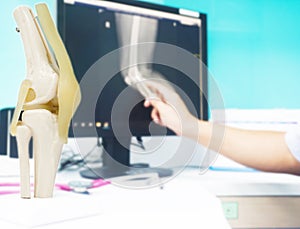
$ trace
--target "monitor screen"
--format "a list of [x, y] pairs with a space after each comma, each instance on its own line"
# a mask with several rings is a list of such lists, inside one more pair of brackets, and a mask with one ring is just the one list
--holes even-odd
[[[175, 135], [172, 131], [153, 123], [150, 114], [152, 109], [143, 107], [144, 97], [140, 92], [126, 82], [126, 77], [134, 72], [138, 72], [145, 78], [155, 76], [168, 82], [182, 97], [189, 101], [195, 109], [191, 112], [200, 119], [208, 119], [207, 101], [204, 95], [207, 95], [207, 80], [206, 71], [202, 66], [207, 64], [206, 23], [206, 14], [135, 1], [112, 1], [80, 0], [76, 1], [64, 0], [58, 0], [58, 28], [71, 59], [76, 77], [80, 83], [82, 94], [82, 101], [72, 121], [70, 128], [70, 137], [90, 137], [97, 136], [103, 138], [103, 145], [109, 157], [104, 160], [104, 167], [115, 167], [115, 162], [130, 168], [129, 146], [132, 136], [139, 137], [153, 135]], [[173, 54], [180, 50], [184, 50], [199, 58], [202, 64], [192, 62], [190, 67], [195, 74], [188, 75], [182, 71], [179, 66], [169, 66], [160, 56], [163, 48], [176, 50], [169, 53], [164, 53], [167, 59], [172, 59], [176, 63], [181, 63], [182, 56]], [[98, 176], [103, 176], [96, 172], [92, 172]]]

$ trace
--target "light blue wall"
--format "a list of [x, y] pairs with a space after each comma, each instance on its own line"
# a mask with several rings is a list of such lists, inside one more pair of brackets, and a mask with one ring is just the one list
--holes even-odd
[[[300, 80], [300, 0], [169, 0], [149, 0], [147, 1], [205, 12], [208, 16], [208, 32], [209, 68], [220, 88], [224, 98], [226, 108], [243, 108], [247, 109], [266, 108], [300, 108], [300, 92], [299, 88]], [[1, 82], [0, 87], [0, 107], [13, 106], [16, 100], [18, 88], [25, 75], [25, 60], [20, 36], [15, 31], [15, 23], [12, 16], [12, 11], [17, 5], [24, 4], [33, 6], [36, 1], [32, 0], [22, 1], [11, 0], [1, 2], [0, 25], [1, 34], [0, 39]], [[55, 1], [47, 0], [50, 8], [54, 11]]]
[[[17, 96], [20, 84], [25, 77], [26, 72], [25, 59], [21, 37], [16, 31], [16, 26], [15, 21], [13, 17], [13, 12], [16, 7], [20, 5], [25, 5], [31, 7], [34, 11], [34, 5], [42, 1], [34, 0], [10, 0], [8, 1], [1, 1], [0, 6], [0, 34], [1, 32], [0, 41], [0, 77], [1, 81], [0, 86], [0, 109], [4, 107], [8, 107], [15, 106], [17, 100]], [[55, 0], [44, 0], [43, 2], [47, 3], [50, 10], [54, 18], [55, 16]]]
[[224, 99], [226, 108], [244, 108], [248, 109], [267, 108], [300, 108], [300, 12], [300, 0], [159, 0], [153, 0], [148, 2], [162, 3], [166, 5], [180, 7], [207, 13], [208, 19], [208, 54], [209, 68], [220, 88]]

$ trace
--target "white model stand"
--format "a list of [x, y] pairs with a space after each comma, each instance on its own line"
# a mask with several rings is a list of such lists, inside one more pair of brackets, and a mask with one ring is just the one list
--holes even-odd
[[[52, 197], [56, 174], [63, 144], [67, 142], [68, 130], [71, 118], [79, 104], [80, 100], [80, 93], [79, 86], [76, 80], [69, 57], [54, 25], [47, 7], [44, 3], [36, 5], [38, 17], [34, 16], [30, 8], [23, 6], [17, 8], [14, 12], [14, 16], [23, 41], [27, 63], [27, 74], [26, 79], [22, 82], [17, 103], [11, 125], [11, 135], [16, 136], [20, 163], [21, 198], [31, 198], [30, 182], [29, 153], [28, 151], [30, 138], [33, 138], [34, 174], [34, 197]], [[50, 45], [54, 53], [54, 57], [49, 49], [48, 44]]]

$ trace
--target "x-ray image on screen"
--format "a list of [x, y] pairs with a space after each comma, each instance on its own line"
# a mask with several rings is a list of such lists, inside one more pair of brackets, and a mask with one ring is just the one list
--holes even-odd
[[158, 21], [155, 19], [138, 15], [132, 15], [116, 13], [115, 16], [119, 42], [122, 47], [127, 45], [128, 49], [121, 49], [120, 54], [120, 69], [122, 69], [122, 75], [126, 83], [136, 89], [146, 98], [155, 97], [155, 95], [148, 86], [149, 83], [154, 81], [162, 83], [169, 88], [172, 88], [167, 82], [163, 75], [152, 69], [152, 65], [154, 56], [155, 46], [157, 39]]

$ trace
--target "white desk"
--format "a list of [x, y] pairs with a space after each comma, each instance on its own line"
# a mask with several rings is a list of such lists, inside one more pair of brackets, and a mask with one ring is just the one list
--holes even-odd
[[[158, 187], [150, 189], [140, 190], [132, 190], [120, 188], [113, 185], [109, 185], [96, 189], [91, 190], [91, 195], [78, 194], [56, 190], [52, 199], [20, 199], [19, 195], [9, 195], [0, 197], [0, 204], [1, 208], [0, 219], [0, 228], [25, 228], [32, 227], [53, 228], [70, 228], [74, 227], [91, 228], [194, 228], [230, 228], [222, 210], [220, 200], [203, 188], [200, 182], [195, 182], [195, 180], [184, 179], [178, 177], [165, 184], [162, 190]], [[64, 172], [65, 173], [58, 173], [57, 182], [67, 182], [70, 180], [79, 178], [77, 174]], [[18, 177], [1, 177], [1, 182], [13, 181], [18, 180]]]
[[[22, 228], [30, 226], [41, 226], [45, 228], [58, 228], [78, 226], [94, 228], [95, 226], [111, 228], [121, 227], [126, 228], [141, 228], [141, 224], [146, 228], [172, 228], [226, 228], [227, 223], [222, 212], [220, 199], [228, 211], [230, 225], [234, 228], [260, 228], [264, 227], [279, 228], [295, 227], [300, 225], [298, 214], [300, 210], [300, 177], [288, 175], [252, 172], [218, 172], [210, 171], [200, 176], [197, 169], [188, 169], [164, 185], [164, 189], [155, 188], [143, 190], [130, 190], [111, 185], [92, 190], [90, 195], [77, 194], [55, 190], [53, 199], [36, 199], [26, 200], [20, 199], [18, 195], [0, 196], [1, 211], [0, 218], [0, 228]], [[74, 179], [83, 179], [76, 173], [65, 172], [57, 174], [57, 182], [64, 183]], [[1, 177], [1, 182], [18, 180], [18, 177]]]

